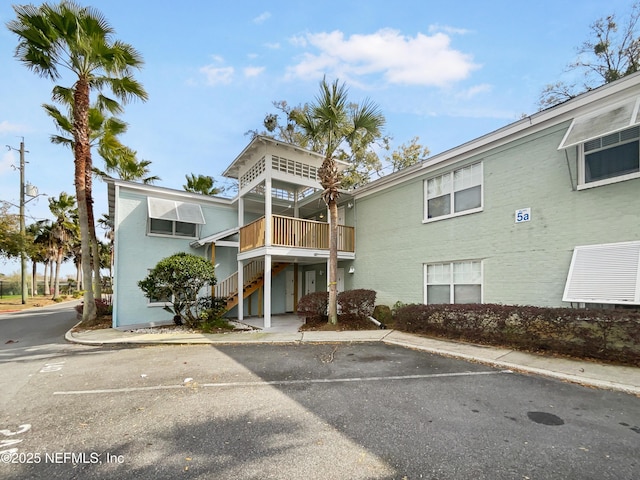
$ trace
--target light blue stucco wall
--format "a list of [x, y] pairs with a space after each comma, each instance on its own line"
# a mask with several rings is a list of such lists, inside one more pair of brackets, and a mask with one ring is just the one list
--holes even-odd
[[[148, 270], [154, 267], [159, 260], [175, 253], [185, 251], [209, 258], [211, 254], [209, 247], [193, 248], [188, 245], [193, 240], [175, 237], [152, 236], [147, 234], [147, 195], [141, 192], [120, 188], [116, 204], [116, 228], [114, 269], [115, 284], [114, 327], [152, 323], [157, 324], [170, 323], [173, 317], [161, 307], [149, 305], [137, 283], [148, 275]], [[237, 226], [237, 210], [229, 205], [212, 203], [204, 200], [201, 205], [206, 224], [201, 226], [200, 238]], [[216, 250], [216, 263], [220, 264], [216, 271], [217, 278], [221, 280], [237, 269], [237, 249], [221, 247]]]
[[[372, 288], [378, 292], [378, 302], [392, 306], [397, 300], [407, 303], [424, 302], [424, 264], [468, 260], [483, 260], [483, 302], [494, 303], [551, 306], [569, 306], [561, 301], [574, 246], [640, 240], [640, 178], [583, 190], [576, 190], [576, 149], [556, 150], [570, 124], [566, 122], [450, 166], [414, 176], [399, 184], [370, 195], [356, 198], [356, 257], [353, 283], [355, 288]], [[483, 211], [424, 224], [424, 180], [478, 161], [483, 162]], [[515, 210], [531, 207], [532, 221], [515, 224]]]

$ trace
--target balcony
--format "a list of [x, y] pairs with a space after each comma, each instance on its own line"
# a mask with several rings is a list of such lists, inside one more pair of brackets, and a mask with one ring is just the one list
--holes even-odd
[[[272, 237], [270, 242], [271, 246], [321, 250], [329, 250], [329, 223], [276, 215], [271, 215], [271, 227]], [[240, 253], [246, 251], [265, 246], [266, 242], [266, 217], [262, 217], [240, 228]], [[355, 253], [355, 231], [354, 227], [338, 225], [338, 251]]]

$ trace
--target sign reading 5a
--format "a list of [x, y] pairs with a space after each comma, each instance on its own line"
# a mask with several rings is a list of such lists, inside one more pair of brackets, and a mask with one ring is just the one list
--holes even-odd
[[526, 222], [531, 220], [531, 209], [529, 208], [526, 208], [522, 209], [516, 210], [515, 215], [515, 223], [519, 223]]

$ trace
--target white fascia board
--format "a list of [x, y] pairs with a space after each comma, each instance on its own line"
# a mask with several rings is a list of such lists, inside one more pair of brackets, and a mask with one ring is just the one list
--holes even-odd
[[145, 195], [160, 198], [184, 201], [189, 201], [192, 203], [207, 203], [230, 206], [234, 203], [234, 199], [223, 197], [204, 195], [166, 187], [162, 187], [115, 179], [104, 179], [104, 181], [110, 185], [119, 186], [121, 191], [125, 189], [131, 191]]

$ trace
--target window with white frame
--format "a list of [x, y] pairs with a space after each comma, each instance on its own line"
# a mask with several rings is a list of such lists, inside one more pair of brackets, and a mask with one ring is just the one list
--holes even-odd
[[193, 238], [197, 238], [197, 224], [161, 219], [149, 218], [149, 233], [153, 234], [186, 237]]
[[482, 262], [478, 260], [467, 261], [425, 264], [424, 268], [425, 282], [425, 304], [449, 304], [482, 303]]
[[148, 234], [193, 238], [197, 238], [198, 230], [198, 225], [204, 224], [205, 222], [201, 207], [197, 204], [157, 198], [147, 197], [149, 222], [148, 223]]
[[640, 172], [640, 125], [588, 141], [583, 144], [583, 154], [581, 160], [581, 184], [588, 185], [604, 184], [639, 176]]
[[482, 210], [482, 196], [483, 174], [482, 163], [480, 162], [425, 180], [425, 220], [440, 219], [475, 212]]

